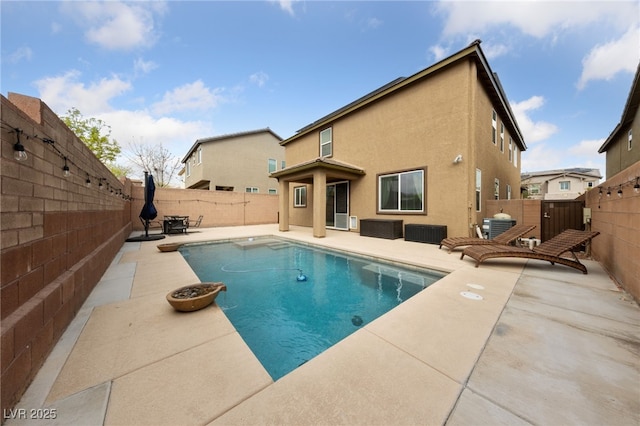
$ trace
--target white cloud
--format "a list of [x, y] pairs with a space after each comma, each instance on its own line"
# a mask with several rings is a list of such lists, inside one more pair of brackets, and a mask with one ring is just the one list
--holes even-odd
[[448, 49], [439, 45], [434, 45], [429, 48], [429, 52], [434, 56], [435, 61], [439, 61], [447, 56], [448, 52]]
[[28, 47], [20, 47], [15, 51], [8, 56], [8, 62], [15, 64], [24, 60], [29, 61], [31, 60], [33, 54], [32, 50]]
[[112, 136], [124, 148], [131, 144], [162, 144], [175, 155], [181, 158], [197, 139], [213, 133], [212, 125], [208, 122], [198, 121], [185, 121], [166, 116], [156, 117], [145, 110], [117, 110], [97, 116], [112, 127]]
[[610, 80], [620, 72], [628, 72], [633, 74], [637, 67], [640, 56], [640, 26], [633, 26], [619, 39], [603, 44], [595, 46], [582, 61], [583, 69], [582, 74], [577, 84], [578, 89], [582, 90], [590, 80]]
[[539, 143], [522, 153], [521, 164], [522, 173], [538, 171], [580, 167], [591, 168], [598, 169], [603, 176], [606, 171], [606, 160], [604, 154], [598, 154], [598, 149], [604, 141], [604, 139], [596, 140], [584, 140], [566, 148], [559, 144]]
[[158, 67], [158, 66], [155, 62], [151, 61], [145, 61], [141, 58], [137, 58], [134, 62], [134, 70], [136, 74], [136, 75], [141, 74], [147, 74]]
[[269, 79], [269, 75], [261, 71], [251, 75], [249, 78], [250, 82], [257, 85], [259, 87], [263, 87]]
[[211, 89], [205, 86], [201, 79], [184, 85], [165, 93], [162, 100], [151, 107], [155, 114], [163, 115], [178, 111], [193, 110], [207, 110], [215, 107], [224, 100], [221, 94], [222, 89]]
[[554, 124], [542, 121], [534, 121], [530, 116], [531, 112], [540, 108], [544, 105], [545, 99], [541, 96], [534, 96], [521, 102], [512, 103], [511, 107], [516, 117], [517, 122], [527, 144], [541, 141], [547, 139], [559, 130]]
[[154, 21], [155, 15], [162, 15], [166, 10], [166, 2], [123, 3], [118, 1], [107, 1], [105, 2], [64, 2], [63, 10], [76, 18], [79, 25], [86, 27], [85, 37], [90, 42], [111, 50], [129, 50], [135, 48], [152, 46], [156, 41], [158, 36]]
[[373, 17], [371, 18], [366, 19], [365, 24], [365, 30], [374, 29], [376, 29], [383, 25], [383, 21], [381, 20]]
[[637, 20], [638, 12], [637, 2], [626, 1], [612, 2], [566, 1], [562, 2], [530, 1], [509, 2], [505, 1], [441, 1], [436, 6], [437, 12], [447, 15], [443, 31], [445, 36], [450, 36], [472, 32], [483, 33], [498, 27], [507, 25], [515, 27], [525, 34], [538, 38], [549, 36], [554, 37], [556, 32], [589, 25], [596, 22], [609, 20], [625, 28]]
[[121, 95], [132, 88], [130, 82], [125, 81], [116, 76], [109, 78], [104, 78], [87, 86], [80, 81], [81, 73], [76, 70], [71, 70], [60, 76], [48, 77], [38, 80], [34, 84], [38, 89], [42, 100], [59, 114], [63, 114], [73, 107], [77, 108], [86, 116], [91, 116], [111, 109], [109, 102], [114, 98]]
[[272, 2], [278, 3], [278, 4], [282, 10], [286, 12], [292, 16], [295, 16], [295, 13], [293, 9], [293, 3], [298, 0], [269, 0]]

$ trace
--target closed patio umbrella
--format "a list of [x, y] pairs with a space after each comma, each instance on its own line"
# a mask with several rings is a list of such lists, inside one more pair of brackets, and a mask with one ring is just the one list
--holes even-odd
[[145, 171], [144, 205], [143, 206], [139, 216], [144, 223], [145, 230], [145, 234], [140, 236], [127, 239], [128, 242], [135, 241], [145, 241], [163, 239], [165, 235], [155, 235], [149, 236], [148, 229], [149, 231], [149, 221], [155, 219], [157, 216], [157, 211], [153, 203], [155, 192], [155, 186], [153, 176]]
[[155, 219], [157, 216], [157, 211], [153, 203], [154, 198], [155, 194], [155, 186], [153, 176], [148, 174], [148, 172], [145, 172], [145, 188], [144, 193], [145, 197], [145, 201], [139, 216], [145, 223], [145, 236], [148, 237], [149, 221]]

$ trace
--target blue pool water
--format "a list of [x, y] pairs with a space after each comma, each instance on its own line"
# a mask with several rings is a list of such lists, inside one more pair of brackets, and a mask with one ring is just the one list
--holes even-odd
[[409, 269], [364, 258], [272, 238], [258, 239], [184, 246], [179, 250], [202, 282], [224, 282], [228, 292], [220, 294], [216, 300], [236, 329], [275, 381], [317, 355], [366, 324], [400, 304], [442, 277], [443, 273], [421, 269]]

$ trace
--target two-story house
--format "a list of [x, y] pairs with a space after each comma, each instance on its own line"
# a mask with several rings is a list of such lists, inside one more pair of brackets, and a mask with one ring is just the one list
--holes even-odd
[[553, 200], [571, 200], [576, 198], [582, 194], [598, 185], [602, 177], [598, 169], [584, 168], [570, 168], [566, 169], [551, 170], [526, 173], [521, 174], [521, 187], [526, 193], [526, 197], [530, 199]]
[[185, 188], [209, 190], [276, 194], [278, 190], [278, 182], [269, 174], [285, 168], [284, 155], [284, 148], [280, 145], [282, 138], [268, 128], [198, 139], [183, 158], [185, 181]]
[[636, 162], [640, 161], [640, 140], [633, 141], [634, 133], [637, 139], [640, 139], [640, 111], [639, 107], [640, 103], [640, 65], [639, 63], [622, 115], [621, 120], [597, 152], [601, 153], [606, 152], [606, 175], [607, 180]]
[[466, 48], [407, 78], [399, 78], [305, 127], [281, 143], [286, 149], [286, 168], [270, 175], [279, 179], [279, 230], [287, 231], [290, 224], [312, 226], [314, 237], [326, 236], [326, 228], [358, 231], [362, 219], [400, 219], [406, 224], [445, 225], [449, 235], [468, 235], [476, 224], [481, 224], [486, 211], [485, 200], [519, 198], [520, 178], [520, 155], [527, 147], [497, 76], [492, 71], [480, 46], [480, 41], [475, 41]]

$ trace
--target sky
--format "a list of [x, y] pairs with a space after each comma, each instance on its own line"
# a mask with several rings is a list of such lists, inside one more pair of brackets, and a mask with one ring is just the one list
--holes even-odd
[[413, 75], [479, 39], [492, 71], [497, 72], [529, 149], [522, 153], [521, 172], [578, 167], [596, 168], [605, 176], [605, 155], [597, 151], [620, 120], [640, 58], [640, 4], [636, 1], [297, 1], [90, 1], [4, 1], [0, 1], [1, 27], [1, 93], [13, 92], [40, 98], [59, 116], [76, 107], [84, 117], [99, 118], [111, 127], [111, 135], [126, 152], [135, 144], [160, 144], [181, 160], [197, 139], [269, 127], [285, 140], [299, 129], [395, 79]]

